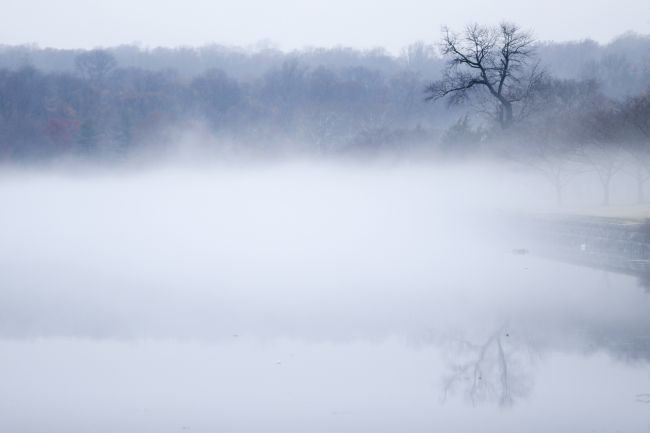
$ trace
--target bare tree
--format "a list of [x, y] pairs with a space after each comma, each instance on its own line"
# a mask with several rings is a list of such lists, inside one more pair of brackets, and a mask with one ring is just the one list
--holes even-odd
[[503, 23], [496, 27], [489, 27], [476, 24], [467, 27], [462, 35], [455, 34], [447, 28], [443, 28], [442, 54], [449, 59], [442, 79], [429, 85], [426, 89], [426, 100], [436, 100], [450, 96], [450, 102], [460, 102], [468, 98], [471, 93], [480, 97], [482, 102], [489, 101], [492, 107], [491, 113], [503, 129], [509, 128], [518, 119], [528, 115], [532, 105], [534, 90], [545, 74], [532, 61], [534, 54], [534, 40], [530, 33], [521, 30], [516, 24]]
[[583, 115], [581, 120], [574, 125], [577, 130], [578, 150], [579, 157], [583, 163], [592, 168], [602, 186], [602, 206], [610, 206], [610, 192], [612, 180], [625, 167], [624, 151], [625, 147], [624, 134], [625, 130], [621, 113], [613, 107], [604, 107]]
[[535, 139], [530, 140], [524, 156], [520, 161], [531, 167], [536, 169], [552, 186], [555, 192], [556, 204], [559, 208], [564, 206], [564, 191], [572, 179], [579, 171], [576, 166], [575, 162], [577, 158], [576, 153], [577, 149], [569, 143], [557, 137], [556, 131], [549, 127], [537, 129]]
[[[583, 131], [577, 125], [582, 125], [582, 118], [575, 113], [591, 112], [607, 103], [600, 91], [597, 83], [593, 81], [576, 81], [546, 77], [538, 86], [535, 105], [540, 110], [535, 117], [526, 120], [525, 127], [520, 129], [516, 142], [517, 146], [509, 149], [507, 153], [510, 159], [533, 168], [551, 184], [555, 192], [557, 207], [563, 206], [565, 190], [574, 177], [585, 171], [584, 162]], [[525, 146], [519, 145], [523, 139]]]
[[650, 178], [650, 90], [637, 97], [627, 101], [623, 109], [623, 116], [626, 124], [632, 126], [631, 130], [632, 138], [627, 149], [631, 156], [636, 169], [634, 174], [637, 185], [637, 201], [639, 204], [644, 202], [645, 196], [645, 185]]

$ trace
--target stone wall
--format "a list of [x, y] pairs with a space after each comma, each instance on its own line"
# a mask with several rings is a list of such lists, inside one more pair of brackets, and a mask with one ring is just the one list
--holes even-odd
[[522, 226], [537, 252], [559, 259], [582, 264], [640, 276], [650, 274], [650, 221], [624, 220], [625, 219], [579, 216], [553, 216], [524, 217]]

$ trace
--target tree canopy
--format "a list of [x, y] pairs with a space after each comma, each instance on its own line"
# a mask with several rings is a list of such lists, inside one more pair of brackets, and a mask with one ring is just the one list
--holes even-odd
[[442, 78], [427, 86], [427, 100], [435, 100], [450, 96], [452, 102], [458, 102], [476, 96], [475, 102], [484, 112], [492, 114], [502, 128], [509, 128], [517, 120], [526, 116], [530, 112], [534, 91], [545, 75], [534, 61], [534, 40], [530, 33], [521, 30], [516, 24], [503, 23], [496, 27], [483, 26], [475, 24], [466, 27], [462, 34], [455, 33], [445, 27], [441, 50], [443, 56], [449, 60]]

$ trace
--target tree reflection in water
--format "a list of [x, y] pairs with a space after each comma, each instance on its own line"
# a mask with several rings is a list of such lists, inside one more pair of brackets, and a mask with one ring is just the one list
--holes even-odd
[[450, 396], [458, 392], [463, 394], [475, 405], [483, 403], [494, 402], [502, 407], [507, 407], [526, 397], [532, 388], [533, 378], [531, 371], [534, 364], [535, 356], [529, 345], [524, 344], [521, 340], [512, 335], [507, 325], [503, 325], [487, 338], [478, 343], [462, 338], [453, 338], [448, 341], [449, 349], [445, 352], [449, 359], [449, 371], [443, 380], [443, 402]]

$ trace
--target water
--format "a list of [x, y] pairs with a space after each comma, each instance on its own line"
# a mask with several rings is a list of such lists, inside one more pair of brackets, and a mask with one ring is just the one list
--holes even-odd
[[331, 431], [512, 432], [530, 431], [639, 432], [650, 430], [650, 297], [633, 277], [543, 259], [534, 255], [515, 255], [512, 249], [528, 247], [496, 230], [493, 222], [514, 206], [521, 209], [532, 205], [525, 190], [508, 178], [488, 175], [479, 183], [466, 172], [438, 171], [423, 167], [359, 169], [299, 166], [257, 169], [171, 170], [132, 174], [6, 174], [0, 188], [0, 431], [23, 432]]

